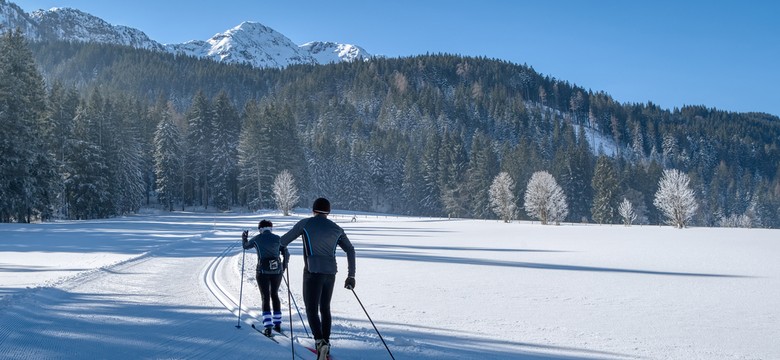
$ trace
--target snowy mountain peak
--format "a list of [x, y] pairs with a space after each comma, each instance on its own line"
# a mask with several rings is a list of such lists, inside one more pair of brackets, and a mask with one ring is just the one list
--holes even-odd
[[21, 28], [29, 38], [36, 41], [47, 40], [58, 40], [114, 44], [212, 59], [219, 62], [236, 63], [243, 63], [262, 68], [274, 67], [281, 68], [291, 65], [304, 64], [324, 64], [370, 58], [370, 54], [358, 46], [354, 45], [329, 42], [312, 42], [299, 46], [284, 35], [258, 22], [246, 21], [233, 28], [221, 33], [216, 34], [208, 40], [194, 40], [179, 44], [163, 45], [151, 39], [142, 31], [125, 26], [111, 24], [97, 17], [79, 10], [70, 8], [52, 8], [48, 10], [38, 10], [29, 15], [16, 5], [5, 0], [0, 0], [0, 28]]
[[244, 22], [239, 25], [223, 33], [218, 33], [204, 43], [208, 48], [199, 49], [198, 53], [222, 62], [235, 63], [246, 63], [258, 67], [284, 67], [291, 64], [312, 64], [316, 63], [310, 54], [300, 50], [290, 39], [278, 32], [262, 24], [255, 22]]

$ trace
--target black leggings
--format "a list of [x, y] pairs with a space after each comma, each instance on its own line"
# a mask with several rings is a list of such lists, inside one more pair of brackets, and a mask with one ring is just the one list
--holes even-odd
[[281, 307], [280, 300], [278, 295], [280, 284], [282, 280], [282, 274], [266, 274], [256, 273], [257, 282], [262, 296], [262, 310], [265, 312], [271, 312], [271, 306], [270, 302], [273, 301], [273, 308], [274, 312], [281, 312]]
[[303, 294], [308, 322], [315, 340], [323, 339], [329, 341], [332, 320], [330, 307], [335, 281], [335, 274], [304, 273], [303, 284]]

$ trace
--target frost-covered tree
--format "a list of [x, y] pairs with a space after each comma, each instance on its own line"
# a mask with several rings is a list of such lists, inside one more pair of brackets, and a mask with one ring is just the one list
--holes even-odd
[[638, 218], [631, 203], [628, 199], [624, 198], [618, 208], [618, 213], [622, 218], [625, 226], [631, 226], [633, 222]]
[[283, 212], [284, 216], [288, 216], [291, 209], [296, 205], [299, 200], [298, 190], [295, 184], [295, 181], [291, 173], [285, 169], [276, 177], [273, 186], [273, 196], [279, 210]]
[[565, 195], [555, 179], [551, 174], [545, 171], [540, 171], [534, 173], [528, 183], [524, 198], [525, 208], [526, 212], [530, 217], [539, 219], [544, 224], [551, 222], [560, 223], [568, 214], [568, 207]]
[[516, 201], [514, 192], [515, 182], [507, 172], [501, 172], [495, 178], [489, 190], [489, 197], [492, 210], [505, 222], [509, 222], [516, 216]]
[[164, 111], [163, 118], [158, 125], [154, 140], [155, 146], [155, 166], [157, 181], [156, 183], [159, 203], [165, 205], [169, 211], [173, 211], [174, 203], [180, 198], [181, 180], [181, 136], [179, 131], [173, 120], [173, 115]]
[[662, 213], [667, 219], [667, 223], [678, 228], [684, 228], [690, 221], [698, 208], [694, 192], [689, 186], [690, 182], [689, 176], [675, 169], [668, 169], [663, 171], [663, 175], [659, 183], [659, 188], [655, 195], [654, 204]]

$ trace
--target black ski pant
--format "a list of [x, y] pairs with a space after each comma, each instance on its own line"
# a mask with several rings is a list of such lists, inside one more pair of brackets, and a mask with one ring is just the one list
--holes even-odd
[[335, 280], [335, 274], [329, 274], [307, 273], [305, 271], [303, 281], [303, 294], [308, 322], [315, 340], [323, 339], [329, 341], [332, 321], [330, 305], [334, 288]]
[[263, 274], [258, 272], [256, 275], [257, 282], [262, 296], [262, 308], [263, 312], [271, 312], [271, 300], [273, 303], [273, 308], [274, 312], [281, 313], [281, 307], [280, 300], [278, 294], [283, 274]]

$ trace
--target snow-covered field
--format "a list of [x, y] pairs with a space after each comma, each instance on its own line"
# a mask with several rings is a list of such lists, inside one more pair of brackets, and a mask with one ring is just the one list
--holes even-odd
[[[780, 230], [764, 230], [576, 225], [546, 226], [528, 223], [373, 216], [361, 216], [353, 223], [349, 213], [334, 218], [349, 233], [358, 253], [356, 292], [397, 359], [780, 359]], [[159, 213], [96, 221], [32, 224], [0, 224], [0, 358], [18, 359], [127, 358], [204, 359], [290, 359], [292, 342], [282, 337], [278, 346], [248, 326], [258, 319], [259, 293], [254, 282], [254, 253], [246, 252], [241, 321], [237, 319], [242, 257], [239, 236], [242, 229], [255, 229], [258, 219], [271, 218], [279, 235], [300, 218], [268, 214]], [[342, 288], [347, 260], [339, 249], [340, 272], [333, 301], [334, 316], [333, 355], [337, 360], [390, 358], [352, 292]], [[301, 307], [301, 242], [291, 245], [291, 290]], [[311, 343], [293, 306], [294, 348], [298, 359], [314, 359], [302, 346]], [[281, 295], [288, 329], [287, 292], [283, 284]]]

